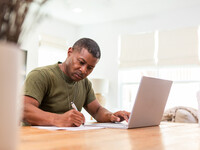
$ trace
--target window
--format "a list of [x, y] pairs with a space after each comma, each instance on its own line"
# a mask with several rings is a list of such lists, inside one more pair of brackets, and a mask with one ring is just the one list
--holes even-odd
[[[119, 82], [119, 95], [120, 105], [122, 109], [131, 110], [136, 96], [141, 77], [144, 75], [147, 76], [160, 78], [174, 81], [172, 86], [166, 107], [166, 109], [177, 106], [185, 106], [190, 107], [197, 108], [196, 94], [199, 89], [200, 85], [200, 70], [198, 34], [198, 27], [194, 27], [190, 28], [165, 31], [157, 31], [154, 33], [148, 33], [148, 36], [144, 34], [142, 35], [128, 35], [129, 39], [123, 38], [128, 36], [121, 36], [120, 45], [120, 59]], [[143, 55], [137, 55], [141, 49], [143, 53], [148, 52], [147, 55], [141, 56]], [[133, 65], [126, 65], [126, 58], [123, 56], [130, 54], [128, 58], [128, 63]], [[149, 45], [150, 49], [147, 47], [142, 45]], [[146, 59], [151, 60], [150, 64]], [[132, 54], [134, 57], [130, 58]], [[151, 62], [153, 58], [154, 63]], [[135, 43], [132, 46], [131, 43]], [[140, 63], [137, 63], [139, 59]]]
[[53, 36], [47, 35], [40, 35], [39, 49], [38, 52], [38, 66], [42, 66], [51, 65], [57, 63], [59, 61], [64, 62], [67, 56], [67, 45], [65, 40], [63, 39], [57, 38]]
[[140, 81], [140, 80], [143, 75], [152, 77], [156, 77], [165, 79], [169, 79], [174, 81], [172, 86], [168, 100], [166, 107], [166, 109], [177, 106], [185, 106], [190, 107], [197, 108], [196, 93], [199, 89], [200, 83], [200, 67], [198, 66], [194, 67], [190, 66], [180, 67], [176, 66], [178, 67], [173, 67], [151, 68], [139, 68], [119, 71], [120, 103], [122, 109], [131, 110], [136, 96]]
[[56, 47], [46, 46], [41, 46], [40, 48], [39, 46], [38, 57], [38, 64], [39, 68], [41, 66], [51, 65], [57, 63], [59, 61], [63, 62], [66, 59], [67, 55], [67, 51], [62, 49], [54, 48]]

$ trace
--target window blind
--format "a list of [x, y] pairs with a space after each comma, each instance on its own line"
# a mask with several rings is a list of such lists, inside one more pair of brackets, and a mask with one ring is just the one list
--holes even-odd
[[65, 50], [67, 50], [68, 46], [67, 48], [67, 43], [65, 39], [59, 37], [51, 36], [53, 35], [40, 34], [39, 39], [39, 46], [46, 46], [55, 48]]
[[188, 65], [199, 64], [198, 51], [198, 28], [196, 27], [192, 27], [194, 28], [189, 28], [181, 29], [166, 31], [160, 31], [158, 34], [158, 65], [162, 66], [163, 65]]
[[121, 36], [120, 57], [120, 68], [128, 68], [138, 66], [150, 66], [155, 65], [154, 56], [155, 42], [154, 33], [144, 33], [146, 34], [128, 35], [123, 35]]

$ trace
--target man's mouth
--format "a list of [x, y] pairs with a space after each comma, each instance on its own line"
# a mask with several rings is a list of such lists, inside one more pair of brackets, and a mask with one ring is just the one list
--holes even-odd
[[83, 79], [83, 75], [79, 74], [80, 73], [75, 73], [75, 77], [80, 80]]

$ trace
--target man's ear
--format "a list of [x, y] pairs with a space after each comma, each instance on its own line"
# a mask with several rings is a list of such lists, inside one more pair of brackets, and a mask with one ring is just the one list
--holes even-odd
[[68, 56], [70, 56], [71, 55], [73, 51], [73, 50], [71, 46], [68, 50]]

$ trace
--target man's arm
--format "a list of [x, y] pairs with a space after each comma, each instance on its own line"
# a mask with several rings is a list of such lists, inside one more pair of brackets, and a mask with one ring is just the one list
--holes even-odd
[[85, 110], [87, 111], [99, 122], [119, 122], [125, 120], [128, 122], [128, 121], [130, 114], [129, 112], [124, 111], [120, 111], [113, 113], [112, 113], [105, 108], [101, 106], [97, 100], [95, 100], [93, 101], [83, 108], [87, 109]]
[[59, 114], [47, 112], [40, 109], [39, 108], [39, 102], [35, 99], [31, 97], [27, 96], [24, 96], [24, 112], [23, 119], [26, 123], [27, 122], [32, 125], [45, 125], [62, 126], [60, 127], [65, 126], [67, 127], [72, 126], [79, 126], [86, 121], [82, 113], [73, 109], [63, 114]]

